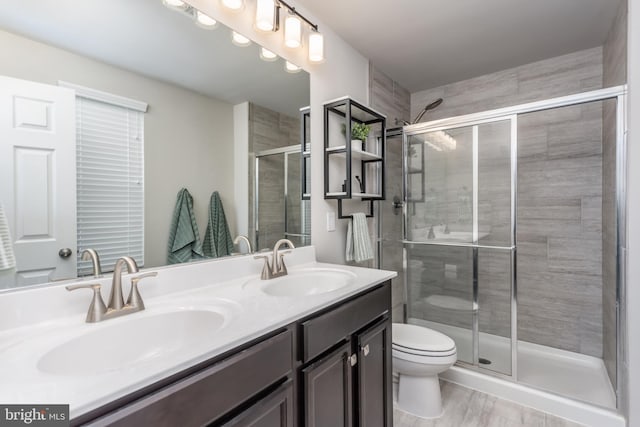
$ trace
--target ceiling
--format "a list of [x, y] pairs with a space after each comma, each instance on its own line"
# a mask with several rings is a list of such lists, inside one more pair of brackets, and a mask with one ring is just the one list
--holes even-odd
[[266, 62], [259, 59], [256, 44], [243, 48], [231, 44], [230, 30], [224, 27], [208, 30], [197, 27], [189, 17], [163, 6], [161, 0], [19, 0], [0, 6], [0, 28], [129, 70], [196, 91], [233, 104], [250, 101], [297, 118], [300, 108], [309, 104], [309, 75], [304, 72], [293, 74], [284, 72], [284, 61]]
[[374, 65], [412, 92], [423, 90], [587, 48], [602, 45], [613, 22], [620, 0], [354, 0], [297, 0], [319, 19], [327, 24], [345, 40], [372, 61]]

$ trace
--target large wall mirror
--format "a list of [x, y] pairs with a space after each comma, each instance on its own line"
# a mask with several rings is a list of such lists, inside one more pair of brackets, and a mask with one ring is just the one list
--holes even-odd
[[[99, 244], [105, 274], [118, 256], [131, 255], [147, 269], [168, 264], [171, 239], [189, 240], [188, 231], [173, 237], [172, 220], [191, 209], [198, 234], [191, 237], [203, 243], [210, 217], [219, 217], [219, 204], [211, 202], [214, 191], [218, 193], [232, 237], [245, 233], [256, 250], [272, 247], [275, 241], [286, 236], [298, 245], [310, 244], [309, 203], [300, 199], [300, 109], [309, 105], [309, 76], [306, 72], [287, 73], [284, 60], [264, 61], [260, 45], [239, 46], [232, 42], [232, 31], [218, 23], [214, 30], [196, 22], [187, 11], [167, 8], [161, 0], [23, 0], [0, 8], [0, 235], [0, 291], [92, 274], [90, 262], [80, 260], [79, 252]], [[127, 238], [143, 242], [138, 247], [122, 245]], [[198, 255], [182, 257], [185, 262], [200, 259]], [[183, 187], [190, 192], [192, 203], [188, 203]], [[186, 211], [175, 210], [179, 199]], [[98, 189], [96, 182], [108, 183]], [[247, 251], [236, 246], [234, 252]]]

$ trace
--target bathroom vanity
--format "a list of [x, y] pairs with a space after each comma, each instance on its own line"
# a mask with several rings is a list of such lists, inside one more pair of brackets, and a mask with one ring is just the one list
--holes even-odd
[[[36, 351], [21, 362], [26, 383], [15, 373], [0, 391], [0, 401], [18, 402], [71, 403], [71, 425], [160, 426], [224, 425], [229, 426], [392, 426], [390, 279], [394, 276], [392, 272], [316, 263], [313, 247], [294, 250], [288, 259], [289, 275], [263, 282], [257, 277], [261, 264], [249, 256], [159, 269], [157, 278], [149, 278], [146, 288], [141, 288], [147, 311], [95, 324], [83, 323], [83, 312], [51, 322], [36, 323], [28, 327], [28, 343], [17, 339], [12, 328], [0, 332], [0, 374], [8, 373], [5, 360], [16, 360], [19, 351]], [[154, 328], [146, 329], [144, 321], [160, 328], [159, 336], [172, 344], [150, 358], [148, 350], [126, 354], [133, 362], [109, 367], [113, 357], [103, 358], [92, 349], [74, 348], [72, 343], [91, 335], [139, 329], [140, 335], [124, 336], [123, 352], [140, 345], [135, 342], [153, 340]], [[227, 309], [218, 311], [224, 320], [219, 324], [210, 323], [210, 334], [199, 335], [198, 325], [181, 320], [223, 306]], [[40, 347], [30, 341], [54, 328], [66, 330], [52, 350], [43, 342]], [[76, 301], [76, 295], [64, 292], [73, 310], [88, 303], [89, 295]], [[17, 293], [0, 296], [0, 308], [6, 308]], [[184, 282], [200, 282], [185, 290], [175, 286], [177, 277]], [[56, 287], [22, 292], [54, 293]], [[217, 284], [203, 285], [209, 278], [218, 276]], [[56, 354], [69, 346], [76, 352]], [[94, 358], [93, 363], [83, 364], [83, 358]], [[198, 317], [200, 323], [209, 323], [208, 317]], [[173, 308], [171, 304], [181, 308], [177, 317]], [[198, 340], [188, 341], [194, 333]], [[162, 323], [168, 315], [171, 322]]]

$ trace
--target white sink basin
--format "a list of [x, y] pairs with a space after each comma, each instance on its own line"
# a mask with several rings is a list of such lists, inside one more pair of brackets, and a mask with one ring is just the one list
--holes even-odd
[[159, 358], [168, 359], [196, 351], [211, 343], [216, 331], [223, 327], [228, 320], [229, 315], [225, 310], [195, 309], [183, 309], [129, 318], [123, 317], [112, 323], [108, 320], [103, 323], [87, 325], [95, 329], [61, 343], [43, 355], [38, 362], [38, 368], [41, 372], [60, 375], [91, 375], [124, 369]]
[[288, 275], [281, 277], [265, 281], [258, 279], [253, 279], [245, 284], [245, 286], [255, 286], [260, 288], [262, 292], [272, 296], [281, 297], [298, 297], [318, 295], [334, 291], [349, 285], [353, 283], [356, 277], [354, 273], [337, 269], [319, 268], [309, 268], [290, 271]]

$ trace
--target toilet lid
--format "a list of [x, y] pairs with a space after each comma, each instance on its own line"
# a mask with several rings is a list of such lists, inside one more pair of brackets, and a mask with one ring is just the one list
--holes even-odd
[[430, 352], [448, 352], [455, 348], [455, 342], [447, 336], [439, 332], [425, 327], [409, 324], [393, 323], [392, 328], [392, 342], [393, 346], [400, 350], [402, 349], [423, 351]]

